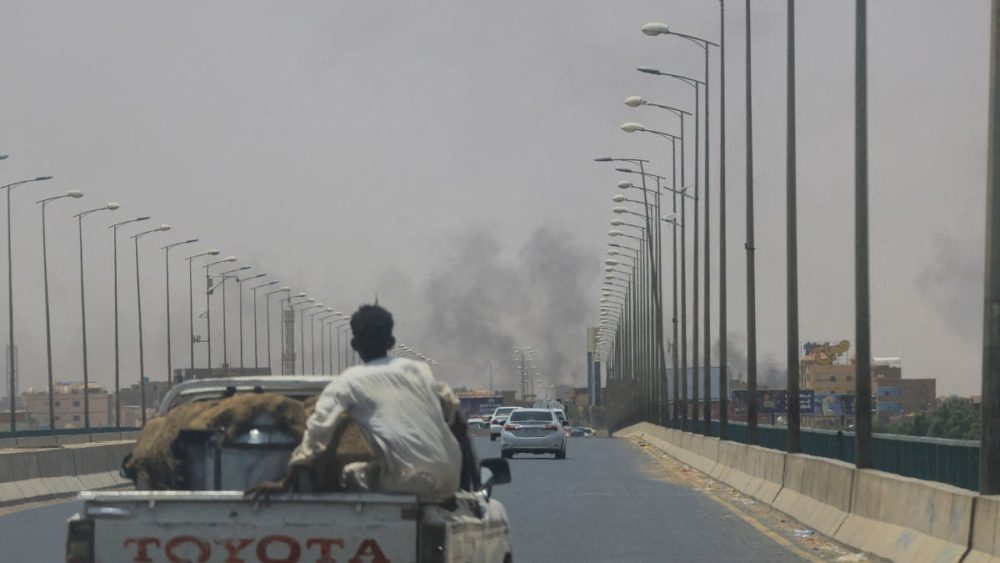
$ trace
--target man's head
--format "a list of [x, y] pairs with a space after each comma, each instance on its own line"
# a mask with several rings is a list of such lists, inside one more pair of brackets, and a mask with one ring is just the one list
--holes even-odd
[[389, 350], [395, 346], [395, 339], [392, 334], [394, 321], [390, 312], [378, 305], [361, 305], [351, 318], [350, 325], [353, 334], [351, 345], [365, 363], [386, 356]]

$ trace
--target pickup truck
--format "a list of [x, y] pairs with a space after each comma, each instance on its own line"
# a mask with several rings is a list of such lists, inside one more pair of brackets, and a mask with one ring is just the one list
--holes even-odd
[[[247, 480], [274, 479], [281, 464], [274, 464], [274, 455], [290, 454], [290, 449], [260, 439], [265, 432], [252, 430], [257, 444], [240, 443], [233, 451], [215, 451], [216, 464], [199, 483], [200, 490], [140, 490], [80, 493], [83, 509], [69, 520], [66, 547], [66, 563], [173, 562], [223, 563], [239, 562], [282, 563], [307, 562], [458, 562], [505, 563], [513, 560], [509, 524], [504, 506], [490, 496], [493, 485], [510, 482], [510, 470], [505, 459], [484, 459], [477, 467], [472, 449], [463, 447], [464, 467], [476, 468], [481, 474], [473, 479], [462, 478], [463, 486], [449, 501], [428, 504], [411, 495], [345, 492], [302, 492], [275, 494], [259, 501], [244, 496], [242, 489]], [[315, 376], [239, 377], [184, 382], [174, 387], [165, 397], [159, 412], [163, 414], [179, 404], [251, 392], [280, 393], [300, 400], [319, 393], [331, 378]]]

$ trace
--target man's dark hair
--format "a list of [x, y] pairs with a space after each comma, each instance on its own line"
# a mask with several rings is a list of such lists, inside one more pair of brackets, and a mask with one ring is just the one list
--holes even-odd
[[391, 313], [379, 305], [364, 304], [351, 316], [350, 325], [353, 333], [352, 346], [365, 362], [384, 357], [395, 344], [395, 340], [392, 334], [394, 323]]

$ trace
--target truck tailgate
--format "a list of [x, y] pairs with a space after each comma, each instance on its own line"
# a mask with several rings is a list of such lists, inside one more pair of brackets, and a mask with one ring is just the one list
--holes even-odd
[[131, 491], [109, 493], [89, 492], [80, 494], [85, 503], [81, 517], [94, 521], [94, 561], [100, 563], [137, 562], [315, 562], [350, 561], [373, 562], [399, 562], [416, 560], [419, 509], [416, 498], [410, 496], [340, 493], [274, 495], [268, 502], [256, 503], [245, 499], [239, 491], [199, 492], [167, 491], [160, 492]]

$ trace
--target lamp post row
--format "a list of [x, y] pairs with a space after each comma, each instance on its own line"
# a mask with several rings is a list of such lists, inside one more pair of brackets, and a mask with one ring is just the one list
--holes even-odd
[[[711, 434], [710, 222], [710, 51], [713, 46], [720, 51], [719, 266], [719, 381], [719, 438], [726, 438], [728, 418], [726, 200], [725, 1], [719, 0], [719, 43], [677, 32], [662, 23], [648, 23], [641, 28], [646, 35], [673, 35], [697, 44], [704, 51], [704, 81], [643, 66], [640, 72], [677, 79], [695, 88], [695, 204], [692, 343], [693, 373], [690, 396], [686, 388], [687, 378], [685, 237], [686, 185], [683, 168], [686, 159], [683, 110], [633, 96], [625, 100], [630, 107], [649, 106], [670, 110], [681, 118], [681, 134], [676, 136], [629, 122], [621, 127], [627, 132], [649, 132], [672, 140], [672, 189], [676, 190], [676, 141], [681, 140], [681, 208], [678, 216], [675, 192], [672, 216], [665, 217], [644, 197], [642, 201], [616, 196], [615, 202], [642, 205], [642, 214], [615, 207], [615, 211], [646, 216], [646, 228], [635, 226], [647, 236], [636, 240], [649, 242], [647, 255], [638, 254], [626, 286], [610, 283], [603, 286], [596, 362], [605, 357], [609, 381], [636, 379], [632, 384], [648, 395], [639, 399], [638, 412], [647, 419], [664, 420], [664, 410], [657, 407], [669, 394], [665, 364], [653, 357], [641, 373], [634, 371], [639, 364], [631, 354], [649, 352], [631, 340], [647, 338], [633, 323], [635, 290], [643, 287], [636, 278], [647, 266], [638, 259], [648, 257], [654, 312], [653, 330], [658, 345], [663, 342], [659, 268], [659, 239], [653, 240], [649, 214], [656, 212], [656, 225], [663, 219], [674, 224], [673, 293], [677, 294], [677, 256], [676, 229], [681, 227], [680, 326], [678, 331], [677, 298], [673, 307], [673, 408], [667, 417], [672, 425]], [[856, 458], [858, 467], [871, 467], [870, 327], [867, 142], [867, 1], [855, 0], [855, 304], [857, 360]], [[795, 67], [794, 0], [787, 0], [787, 94], [786, 177], [788, 425], [787, 451], [800, 451], [796, 178]], [[746, 264], [748, 359], [748, 436], [750, 443], [757, 443], [756, 299], [755, 295], [751, 41], [750, 2], [745, 0], [746, 77]], [[1000, 292], [1000, 254], [988, 243], [984, 353], [983, 396], [994, 397], [1000, 384], [1000, 344], [995, 344], [996, 306]], [[981, 475], [1000, 467], [1000, 407], [984, 401]], [[699, 425], [698, 306], [698, 200], [704, 200], [703, 355], [703, 423]], [[994, 133], [1000, 114], [996, 109], [1000, 82], [995, 71], [991, 85], [989, 202], [1000, 200], [1000, 183], [992, 172], [1000, 154]], [[1000, 18], [997, 6], [993, 5], [992, 65], [1000, 69]], [[1000, 239], [994, 208], [987, 204], [987, 240]], [[704, 92], [704, 147], [699, 144], [701, 88]], [[984, 480], [983, 492], [1000, 492], [1000, 480]], [[700, 192], [700, 153], [704, 153], [704, 192]], [[657, 177], [656, 204], [661, 191], [660, 177], [640, 171], [640, 175]], [[615, 408], [632, 408], [611, 395]], [[642, 160], [602, 158], [598, 161], [621, 160], [646, 163]], [[620, 411], [617, 422], [628, 418]], [[689, 413], [694, 425], [686, 424]]]

